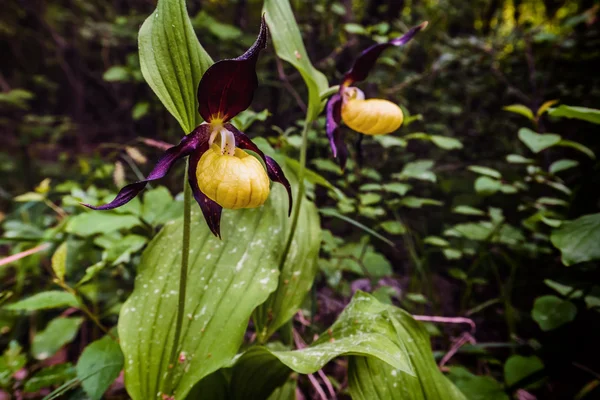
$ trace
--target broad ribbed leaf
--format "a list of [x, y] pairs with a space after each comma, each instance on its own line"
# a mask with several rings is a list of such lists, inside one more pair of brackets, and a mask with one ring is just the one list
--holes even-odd
[[310, 121], [314, 121], [318, 116], [321, 110], [321, 101], [320, 94], [326, 90], [329, 85], [327, 79], [324, 74], [317, 70], [312, 64], [303, 43], [301, 34], [288, 0], [265, 0], [263, 10], [265, 14], [267, 22], [271, 32], [271, 37], [278, 57], [292, 64], [301, 74], [307, 86], [309, 94], [308, 105], [308, 116]]
[[428, 335], [422, 325], [401, 309], [388, 305], [381, 305], [390, 315], [391, 321], [395, 328], [395, 340], [404, 345], [416, 376], [410, 375], [397, 368], [374, 357], [351, 357], [349, 365], [349, 389], [354, 400], [425, 400], [430, 399], [465, 400], [464, 396], [439, 370], [434, 361]]
[[185, 0], [159, 0], [155, 11], [146, 20], [140, 29], [138, 38], [141, 69], [144, 78], [167, 109], [177, 120], [185, 132], [191, 132], [200, 121], [196, 93], [201, 77], [213, 62], [211, 58], [202, 47], [198, 41], [186, 10]]
[[168, 369], [169, 357], [172, 346], [177, 305], [181, 250], [182, 226], [181, 221], [169, 222], [145, 250], [140, 264], [133, 294], [123, 306], [119, 321], [119, 335], [125, 358], [126, 386], [133, 400], [155, 398], [157, 393], [174, 393], [177, 400], [182, 399], [199, 380], [230, 362], [238, 350], [252, 312], [278, 286], [278, 265], [289, 225], [287, 194], [281, 185], [273, 185], [269, 201], [261, 208], [235, 211], [227, 210], [223, 213], [221, 229], [224, 240], [220, 240], [211, 234], [199, 210], [195, 208], [192, 215], [190, 262], [184, 324], [182, 330], [180, 363], [173, 367], [173, 390], [167, 390], [162, 382]]
[[413, 339], [409, 336], [398, 340], [396, 323], [393, 316], [394, 307], [384, 305], [371, 296], [359, 291], [335, 323], [312, 344], [304, 349], [292, 351], [274, 351], [265, 347], [254, 347], [245, 353], [234, 367], [231, 384], [234, 399], [264, 399], [278, 386], [284, 382], [291, 371], [306, 374], [314, 373], [334, 358], [345, 355], [368, 356], [380, 360], [391, 368], [408, 375], [413, 375], [414, 371], [410, 360], [411, 356], [406, 341]]

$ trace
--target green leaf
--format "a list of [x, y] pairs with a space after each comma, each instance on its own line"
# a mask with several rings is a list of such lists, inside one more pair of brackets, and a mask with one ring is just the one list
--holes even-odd
[[552, 174], [555, 174], [562, 171], [575, 167], [579, 165], [579, 162], [574, 160], [566, 159], [562, 159], [552, 163], [549, 168], [549, 172]]
[[561, 227], [553, 231], [551, 238], [552, 244], [561, 251], [563, 264], [569, 266], [583, 262], [600, 259], [600, 222], [600, 213], [585, 215], [575, 220], [565, 221], [562, 223]]
[[339, 166], [339, 165], [329, 159], [315, 159], [311, 161], [315, 166], [318, 170], [324, 171], [326, 172], [330, 172], [336, 175], [340, 175], [340, 177], [343, 173], [343, 172]]
[[32, 99], [36, 96], [31, 92], [23, 89], [18, 88], [12, 89], [7, 92], [0, 92], [0, 104], [6, 105], [6, 104], [14, 106], [21, 109], [27, 110], [29, 107], [26, 101]]
[[297, 382], [293, 379], [289, 379], [284, 385], [276, 389], [267, 400], [296, 400], [296, 394]]
[[160, 186], [144, 192], [143, 198], [142, 219], [152, 225], [161, 225], [171, 220], [179, 218], [183, 212], [183, 202], [174, 200], [168, 189], [163, 186]]
[[208, 30], [212, 34], [217, 38], [223, 41], [230, 41], [238, 38], [242, 36], [242, 31], [235, 26], [223, 23], [214, 18], [203, 10], [202, 10], [193, 18], [192, 23], [194, 27]]
[[[544, 369], [544, 364], [538, 357], [534, 356], [525, 357], [520, 355], [512, 355], [506, 362], [504, 366], [504, 374], [506, 385], [510, 387], [525, 378], [539, 371]], [[526, 386], [527, 389], [531, 389], [539, 387], [541, 382], [538, 381]]]
[[116, 265], [129, 262], [132, 254], [138, 252], [147, 243], [148, 239], [143, 236], [132, 234], [122, 237], [115, 238], [103, 254], [103, 262], [113, 264], [111, 265]]
[[403, 197], [399, 202], [400, 205], [411, 208], [420, 208], [426, 205], [435, 206], [439, 206], [443, 205], [443, 202], [433, 199], [424, 198], [420, 198], [412, 196]]
[[[334, 358], [344, 355], [373, 357], [382, 361], [401, 374], [414, 375], [413, 367], [407, 339], [418, 340], [420, 345], [424, 344], [416, 337], [399, 335], [399, 326], [398, 315], [407, 320], [411, 319], [413, 324], [419, 324], [409, 316], [392, 306], [384, 305], [368, 294], [358, 291], [351, 302], [340, 315], [337, 321], [309, 346], [301, 350], [289, 351], [278, 351], [263, 347], [253, 347], [242, 356], [233, 368], [232, 385], [234, 399], [264, 399], [278, 386], [282, 384], [291, 370], [303, 374], [309, 374], [317, 371]], [[437, 371], [432, 357], [429, 360]], [[259, 376], [256, 371], [263, 371]]]
[[391, 182], [393, 183], [387, 183], [383, 185], [383, 189], [387, 192], [397, 194], [401, 196], [407, 195], [405, 194], [412, 189], [412, 186], [408, 184], [396, 182]]
[[374, 193], [361, 193], [363, 194], [359, 194], [359, 200], [361, 205], [371, 205], [376, 204], [380, 202], [382, 198], [381, 195]]
[[377, 399], [410, 400], [444, 399], [449, 400], [462, 400], [466, 398], [439, 370], [434, 361], [428, 335], [424, 327], [405, 312], [393, 306], [377, 304], [385, 308], [394, 327], [393, 340], [397, 343], [402, 343], [409, 357], [415, 375], [406, 373], [390, 363], [383, 362], [380, 358], [369, 356], [350, 357], [348, 370], [349, 390], [353, 400], [373, 400]]
[[123, 66], [111, 66], [108, 70], [104, 72], [103, 77], [104, 80], [110, 82], [119, 82], [128, 81], [131, 76], [127, 67]]
[[44, 330], [37, 333], [32, 341], [31, 352], [34, 357], [39, 360], [43, 360], [48, 358], [55, 354], [60, 348], [74, 339], [78, 332], [83, 319], [79, 317], [75, 318], [68, 317], [66, 318], [59, 317], [51, 321]]
[[76, 286], [80, 286], [88, 282], [94, 278], [106, 265], [105, 263], [101, 261], [86, 268], [84, 276], [79, 281]]
[[518, 133], [519, 138], [532, 152], [537, 153], [541, 152], [543, 150], [558, 144], [562, 139], [560, 135], [556, 134], [549, 133], [545, 134], [539, 134], [527, 128], [521, 128]]
[[517, 164], [530, 164], [534, 162], [535, 160], [523, 157], [523, 156], [515, 154], [510, 154], [506, 156], [506, 161], [510, 163]]
[[299, 28], [295, 20], [294, 15], [288, 0], [265, 0], [263, 8], [268, 26], [269, 26], [272, 40], [278, 57], [290, 63], [299, 71], [305, 82], [309, 92], [307, 117], [309, 121], [315, 121], [321, 110], [321, 99], [320, 94], [328, 89], [329, 85], [327, 79], [324, 74], [317, 70], [312, 64], [304, 46]]
[[463, 254], [462, 252], [456, 249], [446, 248], [447, 249], [443, 249], [443, 253], [447, 260], [456, 260], [462, 258]]
[[559, 100], [549, 100], [545, 102], [537, 109], [536, 115], [538, 118], [546, 112], [555, 104], [559, 102]]
[[568, 300], [564, 300], [556, 296], [551, 295], [547, 295], [536, 298], [531, 314], [533, 319], [535, 320], [543, 331], [548, 331], [553, 330], [573, 320], [577, 313], [577, 309], [575, 305]]
[[[221, 223], [222, 241], [214, 237], [209, 230], [199, 209], [194, 206], [192, 214], [190, 261], [184, 323], [179, 348], [188, 357], [186, 362], [175, 365], [173, 369], [172, 388], [178, 398], [184, 398], [193, 386], [204, 377], [227, 364], [240, 348], [250, 314], [258, 305], [262, 304], [277, 287], [279, 276], [278, 265], [282, 254], [289, 222], [287, 194], [281, 185], [273, 185], [268, 201], [260, 209], [224, 210]], [[169, 370], [169, 355], [173, 346], [174, 320], [178, 304], [178, 287], [181, 259], [182, 221], [169, 221], [148, 246], [142, 255], [133, 292], [121, 309], [118, 328], [120, 341], [125, 358], [125, 374], [128, 393], [134, 400], [154, 398], [157, 392], [166, 393], [162, 376]]]
[[42, 194], [34, 192], [28, 192], [21, 195], [15, 197], [13, 200], [17, 202], [40, 202], [45, 200], [46, 196]]
[[502, 185], [500, 181], [491, 178], [487, 176], [481, 176], [476, 179], [474, 186], [475, 190], [479, 195], [485, 196], [489, 196], [494, 194], [501, 189]]
[[583, 290], [577, 290], [570, 286], [564, 285], [549, 279], [545, 279], [544, 282], [547, 286], [553, 289], [563, 296], [567, 297], [567, 295], [569, 299], [575, 299], [580, 298], [583, 294]]
[[403, 225], [403, 224], [397, 221], [386, 221], [382, 223], [381, 223], [380, 227], [390, 234], [399, 235], [406, 233], [406, 229]]
[[390, 135], [377, 135], [379, 136], [374, 136], [375, 141], [377, 141], [382, 147], [386, 148], [397, 147], [401, 147], [403, 148], [407, 146], [407, 141], [399, 137], [394, 136]]
[[564, 105], [558, 106], [560, 107], [550, 109], [548, 112], [549, 115], [553, 117], [558, 117], [573, 118], [582, 120], [596, 124], [600, 124], [600, 110], [591, 108], [572, 106]]
[[435, 135], [431, 135], [430, 138], [433, 143], [438, 147], [447, 150], [461, 149], [463, 146], [460, 140], [454, 138], [442, 136]]
[[417, 132], [404, 136], [403, 139], [408, 140], [414, 139], [421, 140], [425, 140], [433, 142], [437, 147], [442, 148], [447, 150], [458, 149], [463, 148], [462, 143], [458, 140], [454, 138], [444, 136], [434, 135], [430, 135], [426, 133], [422, 132]]
[[45, 291], [6, 306], [4, 308], [9, 310], [32, 311], [46, 309], [73, 307], [78, 307], [77, 299], [70, 293], [59, 291]]
[[417, 160], [419, 161], [411, 162], [406, 164], [401, 172], [398, 176], [401, 179], [415, 179], [436, 182], [436, 176], [431, 170], [434, 164], [433, 160]]
[[424, 243], [440, 247], [446, 247], [450, 245], [450, 243], [446, 240], [440, 237], [436, 236], [429, 236], [424, 239]]
[[464, 394], [468, 400], [510, 400], [509, 396], [505, 393], [503, 385], [490, 376], [477, 376], [471, 373], [463, 367], [449, 367], [450, 372], [449, 377]]
[[249, 109], [243, 111], [232, 119], [231, 123], [237, 128], [243, 132], [250, 128], [256, 121], [265, 121], [271, 115], [268, 109], [264, 109], [260, 112], [256, 112], [250, 109]]
[[107, 335], [100, 339], [93, 342], [86, 347], [80, 357], [76, 366], [77, 377], [81, 382], [83, 388], [88, 396], [93, 400], [100, 400], [105, 392], [112, 383], [119, 375], [124, 363], [124, 358], [118, 343]]
[[468, 167], [469, 170], [481, 175], [482, 175], [497, 179], [500, 179], [502, 176], [500, 172], [494, 169], [488, 167], [475, 165], [473, 165]]
[[26, 355], [22, 353], [22, 348], [17, 341], [11, 340], [3, 354], [0, 358], [0, 385], [3, 387], [8, 387], [13, 384], [13, 375], [27, 364], [27, 359]]
[[67, 259], [67, 242], [63, 242], [57, 249], [53, 255], [51, 261], [51, 265], [55, 275], [60, 281], [64, 281], [66, 271]]
[[197, 90], [201, 77], [213, 61], [200, 44], [197, 39], [187, 12], [185, 0], [159, 0], [156, 9], [145, 21], [139, 31], [138, 41], [141, 71], [146, 81], [166, 108], [175, 118], [186, 133], [192, 131], [197, 125], [200, 119], [198, 112]]
[[227, 370], [221, 369], [212, 373], [204, 378], [193, 387], [186, 398], [188, 400], [200, 399], [221, 400], [231, 400], [229, 394], [229, 377], [224, 375], [229, 375]]
[[511, 105], [503, 107], [503, 110], [515, 113], [524, 116], [529, 119], [529, 120], [534, 121], [535, 119], [534, 115], [530, 108], [527, 107], [521, 104], [513, 104], [515, 105]]
[[[488, 240], [490, 236], [493, 232], [493, 227], [486, 224], [480, 223], [462, 223], [454, 226], [451, 231], [458, 234], [460, 236], [467, 238], [467, 239], [481, 241]], [[448, 231], [444, 233], [448, 236]]]
[[460, 205], [455, 207], [452, 211], [453, 213], [466, 215], [481, 216], [485, 215], [485, 212], [481, 210], [471, 206], [465, 205]]
[[368, 244], [368, 237], [363, 236], [360, 243], [350, 243], [336, 250], [333, 256], [341, 258], [340, 268], [362, 276], [368, 276], [376, 278], [392, 275], [392, 266], [385, 256], [375, 250], [372, 245]]
[[37, 372], [31, 377], [26, 382], [23, 389], [25, 392], [32, 393], [40, 391], [42, 389], [60, 385], [75, 377], [75, 369], [71, 363], [65, 363], [63, 364], [51, 365]]
[[134, 227], [142, 224], [138, 217], [130, 215], [125, 215], [109, 212], [90, 211], [70, 218], [66, 227], [66, 232], [85, 237], [95, 235], [101, 233], [105, 234], [122, 230], [128, 230]]
[[132, 111], [132, 117], [134, 120], [138, 120], [145, 116], [148, 112], [150, 107], [150, 103], [146, 101], [144, 101], [136, 103]]
[[348, 23], [344, 25], [344, 29], [347, 33], [354, 34], [360, 34], [367, 35], [368, 33], [366, 29], [362, 25], [354, 23]]
[[572, 141], [566, 140], [562, 140], [557, 143], [558, 146], [569, 147], [577, 150], [583, 153], [592, 159], [595, 159], [595, 155], [593, 151], [587, 147], [580, 143]]

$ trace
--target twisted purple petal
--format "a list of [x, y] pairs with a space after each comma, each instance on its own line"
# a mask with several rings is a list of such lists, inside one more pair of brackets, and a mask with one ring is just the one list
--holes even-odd
[[263, 15], [258, 36], [254, 44], [242, 55], [234, 59], [222, 60], [212, 65], [204, 74], [199, 84], [198, 90], [199, 112], [203, 119], [209, 122], [214, 119], [222, 119], [225, 123], [250, 106], [255, 91], [258, 85], [258, 80], [256, 74], [256, 65], [260, 51], [266, 47], [268, 29]]
[[196, 149], [202, 140], [207, 140], [209, 134], [207, 125], [200, 125], [191, 133], [183, 138], [178, 145], [172, 147], [166, 150], [146, 179], [128, 185], [122, 188], [117, 195], [114, 200], [107, 204], [99, 206], [94, 206], [87, 204], [81, 204], [87, 207], [96, 210], [110, 210], [121, 206], [129, 202], [141, 192], [146, 186], [148, 182], [162, 178], [167, 174], [174, 163], [179, 159], [189, 155]]
[[368, 75], [371, 69], [372, 69], [381, 53], [386, 49], [393, 46], [402, 46], [409, 42], [416, 34], [427, 26], [428, 22], [424, 22], [419, 25], [412, 28], [405, 34], [398, 38], [393, 39], [385, 43], [377, 44], [373, 45], [362, 52], [355, 62], [351, 69], [344, 75], [343, 81], [343, 85], [347, 86], [357, 82], [363, 81]]
[[208, 226], [211, 231], [216, 237], [221, 238], [220, 229], [220, 223], [222, 207], [202, 193], [199, 187], [197, 177], [197, 167], [201, 157], [209, 148], [208, 141], [204, 141], [190, 157], [190, 165], [188, 173], [188, 181], [191, 187], [193, 195], [201, 209]]
[[258, 154], [264, 160], [267, 170], [267, 174], [272, 181], [280, 183], [285, 187], [288, 194], [289, 208], [288, 214], [291, 214], [292, 206], [292, 197], [291, 186], [283, 171], [276, 161], [270, 157], [265, 155], [251, 140], [248, 136], [230, 124], [225, 124], [224, 127], [234, 133], [236, 142], [236, 146], [242, 149], [250, 150]]
[[342, 132], [340, 127], [342, 98], [339, 93], [332, 96], [327, 103], [326, 112], [327, 115], [326, 120], [326, 130], [334, 158], [338, 158], [341, 168], [344, 168], [347, 160], [348, 151], [344, 142]]

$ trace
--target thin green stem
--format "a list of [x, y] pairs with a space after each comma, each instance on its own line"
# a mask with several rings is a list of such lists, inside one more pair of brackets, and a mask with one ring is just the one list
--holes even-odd
[[304, 180], [306, 168], [306, 163], [308, 139], [308, 130], [310, 122], [307, 117], [304, 123], [302, 134], [302, 141], [300, 155], [300, 168], [298, 174], [298, 190], [295, 199], [294, 208], [292, 214], [292, 221], [290, 230], [279, 265], [279, 269], [281, 272], [291, 246], [297, 225], [302, 202], [304, 196], [305, 184]]
[[339, 85], [335, 85], [335, 86], [330, 87], [320, 94], [320, 96], [321, 100], [325, 100], [329, 97], [339, 92]]
[[167, 378], [165, 381], [168, 394], [173, 386], [172, 378], [173, 372], [178, 361], [179, 345], [183, 322], [185, 305], [189, 261], [190, 239], [191, 215], [191, 188], [187, 181], [189, 166], [189, 159], [185, 169], [184, 180], [184, 204], [182, 248], [179, 287], [178, 303], [173, 344], [171, 351], [169, 368]]

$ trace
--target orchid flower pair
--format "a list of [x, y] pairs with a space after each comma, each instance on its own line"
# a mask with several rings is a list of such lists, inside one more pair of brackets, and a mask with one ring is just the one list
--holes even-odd
[[[84, 205], [95, 210], [110, 210], [126, 204], [139, 194], [149, 182], [164, 177], [177, 160], [190, 155], [188, 178], [194, 197], [201, 209], [208, 225], [214, 235], [220, 237], [220, 221], [222, 208], [234, 209], [259, 207], [267, 200], [270, 190], [270, 180], [280, 183], [287, 189], [290, 212], [292, 205], [291, 187], [280, 166], [270, 157], [266, 156], [249, 138], [230, 123], [231, 119], [249, 107], [258, 84], [256, 73], [256, 65], [260, 51], [266, 48], [268, 29], [263, 16], [259, 33], [255, 43], [242, 55], [234, 59], [221, 60], [210, 67], [202, 77], [198, 87], [199, 113], [205, 121], [182, 139], [179, 144], [166, 150], [146, 179], [123, 187], [112, 202], [101, 206]], [[266, 165], [266, 171], [258, 159], [245, 152], [249, 149], [259, 155]]]
[[[215, 236], [220, 237], [220, 219], [223, 208], [234, 209], [259, 207], [267, 200], [270, 190], [270, 180], [280, 183], [287, 189], [290, 212], [292, 205], [291, 187], [280, 166], [271, 158], [265, 155], [249, 138], [230, 123], [231, 119], [249, 107], [258, 84], [256, 73], [256, 65], [260, 51], [266, 47], [268, 29], [263, 16], [257, 40], [244, 54], [237, 58], [222, 60], [211, 66], [202, 77], [198, 87], [199, 113], [205, 121], [182, 139], [179, 144], [166, 150], [146, 179], [128, 185], [122, 188], [112, 202], [100, 206], [84, 205], [95, 210], [110, 210], [128, 203], [144, 189], [148, 182], [163, 178], [177, 160], [189, 156], [188, 182], [210, 229]], [[347, 152], [339, 126], [342, 120], [351, 128], [364, 134], [375, 135], [391, 133], [402, 124], [403, 117], [401, 109], [394, 103], [381, 99], [364, 100], [364, 94], [359, 88], [349, 86], [365, 79], [383, 50], [392, 46], [403, 46], [428, 24], [424, 23], [411, 29], [401, 37], [388, 42], [371, 46], [360, 55], [350, 70], [345, 74], [338, 93], [332, 96], [327, 105], [327, 121], [326, 128], [334, 156], [338, 157], [343, 168], [347, 158]], [[244, 150], [253, 150], [266, 164], [266, 172], [259, 160]]]
[[403, 113], [399, 106], [387, 100], [381, 99], [366, 99], [363, 91], [350, 85], [366, 79], [370, 71], [374, 66], [378, 58], [385, 49], [394, 46], [398, 47], [407, 44], [416, 34], [427, 26], [428, 22], [424, 22], [419, 25], [410, 29], [407, 33], [402, 36], [383, 43], [373, 45], [362, 52], [349, 71], [344, 74], [338, 93], [332, 96], [327, 104], [327, 110], [326, 129], [334, 157], [338, 158], [343, 169], [347, 161], [348, 153], [340, 127], [342, 121], [353, 130], [366, 135], [382, 135], [391, 133], [398, 129], [403, 121]]

